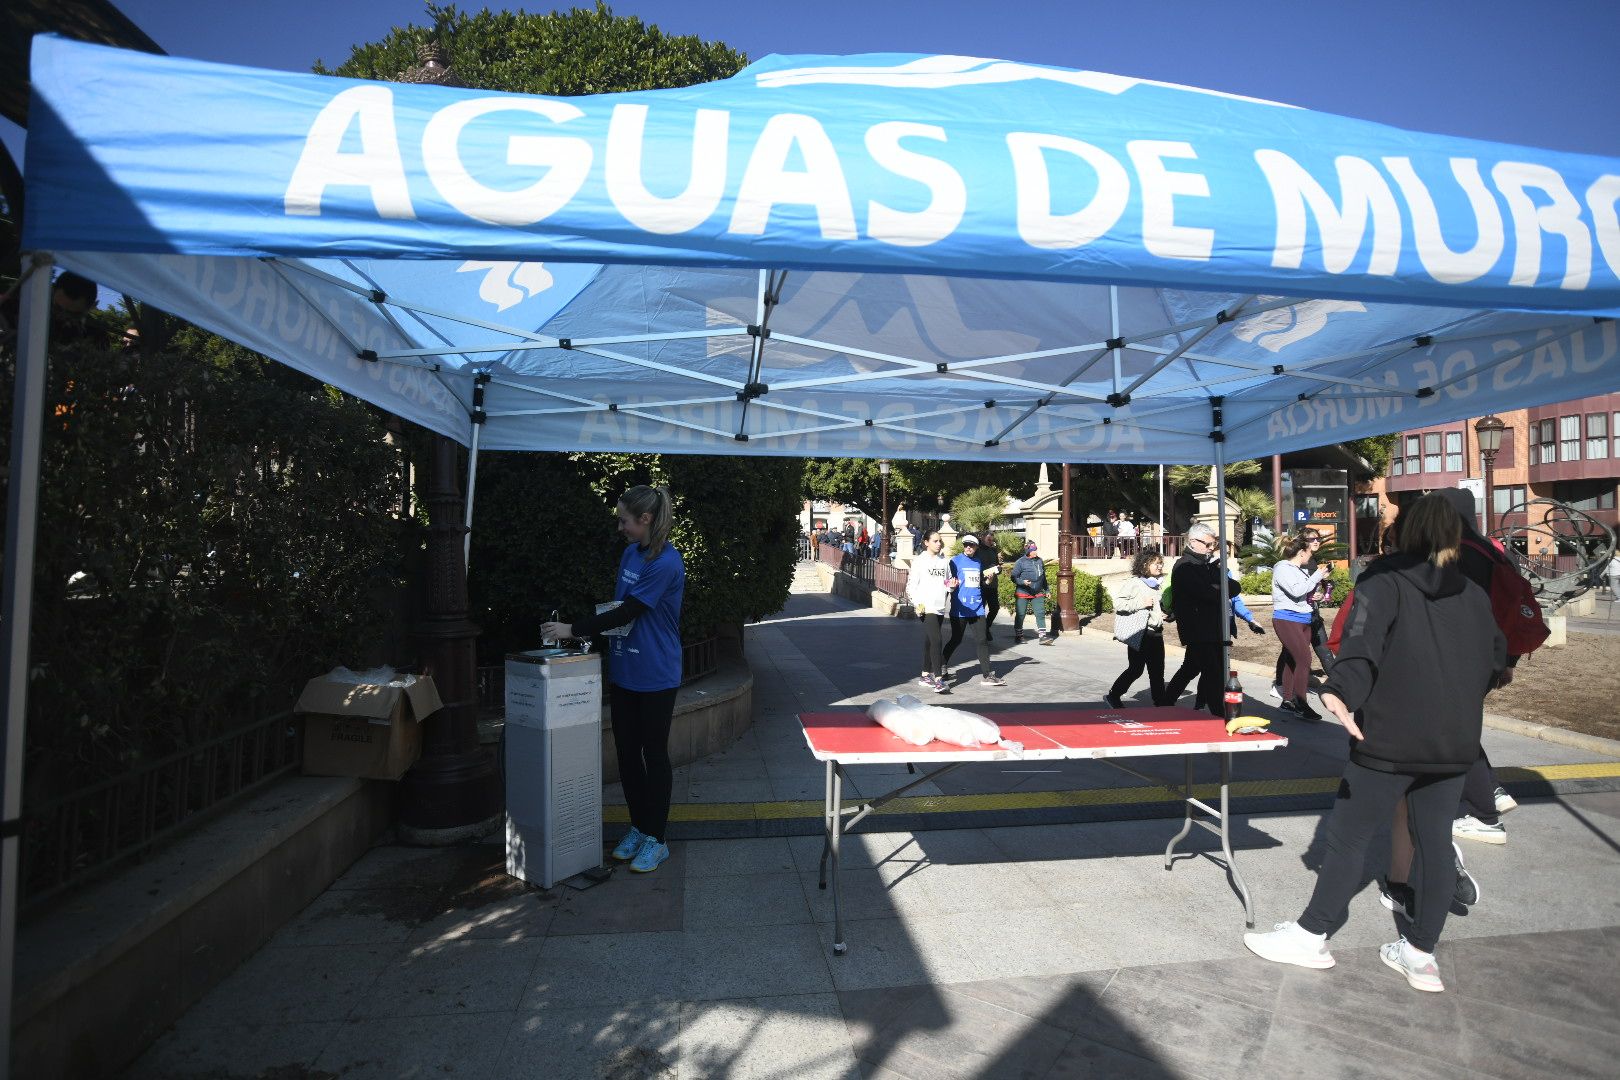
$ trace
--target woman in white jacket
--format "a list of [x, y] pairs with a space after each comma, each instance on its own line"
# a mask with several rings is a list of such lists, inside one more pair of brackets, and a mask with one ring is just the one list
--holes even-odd
[[1115, 638], [1128, 646], [1128, 666], [1115, 681], [1104, 700], [1113, 709], [1123, 708], [1122, 696], [1146, 669], [1149, 677], [1152, 701], [1159, 702], [1165, 691], [1164, 668], [1163, 615], [1159, 604], [1161, 579], [1164, 569], [1162, 557], [1155, 548], [1143, 548], [1134, 556], [1131, 578], [1114, 593]]
[[948, 685], [943, 676], [943, 664], [941, 643], [943, 622], [948, 615], [950, 589], [957, 583], [951, 579], [950, 562], [943, 554], [943, 541], [938, 531], [927, 534], [923, 552], [912, 560], [908, 573], [906, 592], [923, 626], [923, 667], [919, 683], [939, 693], [947, 692]]

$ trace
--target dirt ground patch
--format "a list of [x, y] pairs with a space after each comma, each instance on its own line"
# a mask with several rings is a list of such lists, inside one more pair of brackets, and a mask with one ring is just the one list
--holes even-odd
[[[1539, 649], [1516, 666], [1513, 684], [1491, 693], [1486, 702], [1487, 711], [1534, 723], [1543, 723], [1605, 738], [1620, 739], [1620, 636], [1569, 633], [1567, 646]], [[1266, 635], [1254, 635], [1242, 626], [1231, 653], [1234, 659], [1263, 665], [1273, 663], [1280, 649], [1276, 638], [1270, 631], [1270, 615], [1257, 610], [1257, 620], [1269, 630]], [[1112, 635], [1112, 614], [1101, 614], [1084, 624], [1086, 634]], [[1167, 629], [1167, 644], [1176, 647], [1179, 643], [1173, 626]], [[1336, 611], [1324, 610], [1329, 626]]]

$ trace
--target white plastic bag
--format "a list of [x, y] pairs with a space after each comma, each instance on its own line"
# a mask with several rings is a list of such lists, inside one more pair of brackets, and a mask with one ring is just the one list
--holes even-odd
[[926, 705], [914, 696], [907, 694], [898, 699], [898, 703], [911, 715], [922, 718], [935, 739], [964, 747], [995, 745], [1000, 742], [1000, 731], [998, 725], [983, 716], [963, 710]]
[[926, 745], [934, 739], [931, 726], [926, 718], [917, 715], [892, 700], [880, 699], [868, 707], [868, 716], [906, 742], [918, 746]]

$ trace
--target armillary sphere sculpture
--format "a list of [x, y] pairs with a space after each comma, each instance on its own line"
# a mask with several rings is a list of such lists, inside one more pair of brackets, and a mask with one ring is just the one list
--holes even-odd
[[1522, 524], [1500, 524], [1493, 533], [1532, 584], [1543, 607], [1553, 611], [1600, 585], [1616, 546], [1615, 531], [1583, 510], [1551, 499], [1539, 498], [1511, 507], [1499, 520], [1521, 520]]

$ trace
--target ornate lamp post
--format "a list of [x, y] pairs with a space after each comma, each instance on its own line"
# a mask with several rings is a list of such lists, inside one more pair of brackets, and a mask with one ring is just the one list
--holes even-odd
[[1477, 420], [1474, 426], [1480, 452], [1484, 458], [1485, 504], [1484, 513], [1485, 531], [1488, 536], [1493, 530], [1492, 514], [1494, 501], [1493, 477], [1494, 459], [1499, 450], [1506, 424], [1492, 413]]
[[[469, 530], [462, 523], [464, 500], [458, 484], [457, 446], [445, 436], [432, 435], [422, 499], [429, 512], [426, 595], [423, 616], [412, 628], [424, 671], [433, 677], [445, 707], [424, 722], [423, 755], [401, 780], [400, 833], [405, 841], [426, 844], [453, 843], [497, 825], [502, 808], [501, 780], [492, 754], [479, 744], [477, 730], [476, 643], [480, 628], [470, 621], [464, 540]], [[419, 62], [396, 80], [404, 83], [460, 86], [439, 45], [429, 42], [418, 49]]]
[[887, 459], [879, 459], [878, 464], [878, 469], [880, 473], [882, 489], [882, 518], [880, 525], [882, 530], [878, 556], [880, 563], [887, 564], [890, 549], [892, 524], [889, 519], [887, 486], [891, 465]]

